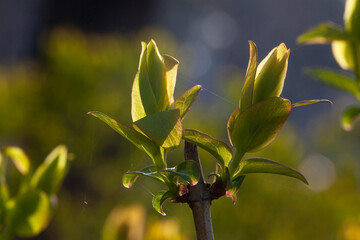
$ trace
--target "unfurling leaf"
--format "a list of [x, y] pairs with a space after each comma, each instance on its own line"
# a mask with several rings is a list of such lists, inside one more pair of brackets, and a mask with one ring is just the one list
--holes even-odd
[[253, 173], [269, 173], [283, 175], [290, 177], [292, 177], [300, 180], [306, 184], [308, 184], [307, 180], [305, 178], [302, 174], [295, 170], [291, 168], [271, 160], [262, 158], [249, 158], [251, 159], [244, 160], [240, 163], [240, 167], [238, 173], [237, 171], [236, 176], [241, 175]]
[[326, 99], [314, 99], [312, 100], [305, 100], [297, 102], [291, 105], [292, 108], [308, 105], [310, 105], [322, 102], [326, 102], [332, 104], [333, 104], [330, 100]]
[[316, 80], [318, 80], [338, 89], [341, 90], [345, 91], [355, 96], [356, 97], [360, 95], [358, 89], [357, 84], [354, 80], [349, 77], [345, 75], [332, 70], [317, 68], [309, 68], [304, 72], [308, 75], [312, 77]]
[[154, 113], [136, 121], [134, 124], [137, 127], [144, 133], [152, 140], [160, 146], [166, 149], [170, 150], [176, 148], [180, 144], [182, 133], [182, 125], [180, 117], [180, 113], [179, 109], [172, 109], [166, 111]]
[[[147, 46], [146, 57], [147, 65], [146, 67], [149, 81], [157, 103], [158, 111], [162, 111], [166, 109], [169, 104], [170, 100], [167, 94], [167, 85], [165, 69], [164, 61], [158, 49], [154, 40], [151, 40]], [[146, 90], [150, 92], [150, 89]]]
[[8, 231], [22, 237], [31, 237], [36, 235], [42, 231], [47, 225], [51, 215], [51, 208], [49, 199], [47, 195], [43, 192], [39, 190], [32, 190], [11, 200], [7, 203], [6, 210], [6, 223], [8, 227]]
[[254, 86], [255, 78], [257, 70], [257, 52], [256, 45], [251, 41], [249, 41], [250, 52], [250, 56], [246, 73], [244, 86], [243, 86], [239, 105], [240, 111], [241, 112], [245, 109], [252, 104], [253, 98]]
[[152, 203], [153, 207], [156, 211], [164, 216], [166, 215], [162, 208], [162, 204], [169, 198], [175, 197], [174, 196], [174, 194], [172, 192], [168, 191], [159, 191], [153, 198]]
[[16, 168], [22, 175], [27, 175], [29, 171], [30, 167], [30, 161], [26, 154], [25, 154], [21, 148], [17, 147], [7, 147], [3, 149], [3, 151], [4, 155], [10, 157]]
[[286, 75], [288, 64], [288, 60], [290, 52], [290, 49], [287, 49], [286, 45], [283, 43], [276, 47], [260, 62], [257, 68], [254, 88], [253, 99], [253, 104], [270, 97], [279, 97], [283, 89], [284, 82]]
[[342, 118], [342, 124], [343, 128], [347, 131], [351, 131], [357, 119], [358, 120], [360, 116], [360, 107], [358, 106], [350, 106], [352, 107], [348, 107], [344, 112]]
[[151, 40], [147, 46], [146, 43], [142, 42], [142, 51], [140, 57], [139, 68], [134, 80], [131, 97], [132, 101], [131, 110], [133, 122], [152, 114], [166, 110], [174, 100], [173, 95], [176, 82], [177, 72], [179, 62], [173, 57], [165, 55], [162, 56], [159, 51], [154, 40]]
[[139, 176], [144, 176], [152, 178], [165, 184], [164, 177], [156, 171], [156, 167], [154, 166], [149, 166], [139, 171], [129, 171], [124, 174], [122, 180], [123, 186], [130, 189]]
[[[132, 88], [131, 99], [131, 110], [132, 120], [133, 122], [146, 116], [147, 114], [145, 111], [144, 105], [141, 101], [149, 102], [146, 98], [145, 96], [142, 97], [140, 93], [139, 73], [137, 73], [134, 80]], [[150, 98], [152, 99], [150, 102], [154, 103], [150, 106], [154, 106], [154, 109], [150, 111], [148, 109], [148, 113], [156, 112], [155, 103], [155, 97], [153, 96]], [[150, 87], [150, 86], [148, 82], [144, 83]], [[146, 89], [146, 87], [142, 87], [142, 89]]]
[[186, 181], [191, 185], [196, 185], [199, 179], [199, 170], [197, 164], [193, 161], [188, 160], [190, 161], [188, 161], [184, 161], [179, 164], [175, 167], [173, 168], [169, 168], [158, 171], [161, 172], [168, 172], [178, 176], [182, 178]]
[[44, 162], [39, 166], [34, 175], [31, 181], [31, 185], [35, 188], [41, 189], [42, 190], [49, 195], [55, 194], [58, 190], [63, 180], [68, 166], [67, 149], [64, 145], [60, 145], [54, 149], [46, 158]]
[[182, 120], [190, 109], [195, 100], [196, 100], [199, 93], [201, 89], [201, 87], [200, 85], [196, 85], [182, 94], [180, 97], [178, 97], [172, 105], [172, 108], [176, 108], [180, 109], [180, 116]]
[[147, 53], [147, 47], [146, 43], [142, 42], [142, 51], [140, 56], [140, 60], [139, 64], [138, 71], [135, 77], [132, 90], [132, 100], [131, 98], [132, 106], [132, 110], [131, 108], [133, 122], [147, 115], [149, 115], [159, 111], [157, 104], [157, 100], [156, 98], [149, 79], [147, 67], [147, 59], [146, 61]]
[[297, 38], [297, 42], [301, 44], [317, 44], [330, 43], [331, 41], [338, 40], [349, 40], [350, 36], [344, 31], [342, 27], [335, 24], [331, 22], [326, 22], [318, 25], [310, 29], [306, 32], [301, 35]]
[[252, 105], [239, 115], [237, 108], [229, 119], [227, 128], [229, 137], [233, 146], [242, 152], [255, 152], [265, 147], [273, 141], [290, 113], [291, 105], [289, 100], [277, 97], [269, 98]]
[[172, 104], [174, 101], [173, 95], [176, 83], [177, 73], [179, 62], [179, 61], [171, 56], [167, 55], [162, 55], [164, 62], [165, 71], [167, 88], [167, 97], [169, 100], [169, 104]]
[[223, 142], [216, 139], [206, 134], [196, 130], [190, 129], [185, 129], [183, 132], [183, 139], [196, 145], [202, 148], [207, 151], [214, 156], [222, 167], [224, 169], [225, 166], [228, 166], [228, 164], [232, 158], [232, 152], [229, 146]]
[[115, 120], [100, 112], [93, 111], [88, 113], [98, 118], [104, 122], [132, 143], [138, 148], [148, 154], [148, 155], [152, 160], [154, 164], [158, 169], [162, 169], [166, 167], [166, 164], [164, 160], [164, 149], [155, 144], [155, 143], [145, 136], [137, 131], [131, 128], [126, 126], [119, 123]]

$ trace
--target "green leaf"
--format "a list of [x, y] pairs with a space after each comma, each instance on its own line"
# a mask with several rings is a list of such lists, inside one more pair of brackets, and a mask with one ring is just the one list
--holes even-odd
[[140, 61], [138, 71], [135, 77], [132, 90], [132, 100], [131, 98], [132, 106], [132, 110], [131, 108], [133, 122], [147, 115], [153, 114], [158, 111], [157, 101], [151, 86], [148, 74], [148, 70], [146, 58], [147, 52], [147, 48], [146, 43], [142, 42], [142, 51], [140, 57]]
[[156, 211], [164, 216], [166, 215], [162, 208], [162, 204], [169, 198], [175, 197], [174, 196], [172, 192], [163, 190], [163, 191], [158, 192], [153, 198], [152, 203], [153, 207]]
[[246, 73], [244, 86], [243, 86], [239, 105], [240, 109], [240, 113], [241, 112], [245, 109], [252, 104], [253, 99], [254, 85], [257, 68], [257, 51], [256, 46], [253, 41], [249, 41], [250, 52], [250, 56]]
[[[146, 116], [146, 114], [142, 100], [140, 92], [139, 77], [139, 73], [137, 73], [134, 80], [132, 88], [131, 99], [131, 109], [132, 121], [136, 121]], [[156, 110], [154, 110], [150, 112], [156, 112]], [[155, 100], [154, 103], [155, 105]]]
[[315, 79], [325, 83], [340, 90], [345, 91], [355, 96], [359, 96], [359, 92], [358, 87], [355, 81], [349, 77], [343, 74], [330, 70], [318, 68], [309, 68], [305, 70], [305, 74], [309, 75]]
[[200, 147], [207, 151], [215, 157], [218, 161], [220, 165], [224, 168], [224, 166], [228, 166], [228, 164], [232, 158], [232, 152], [229, 146], [223, 142], [216, 139], [206, 134], [196, 130], [190, 129], [185, 129], [183, 132], [183, 139], [194, 144], [195, 144]]
[[167, 111], [159, 112], [149, 115], [133, 123], [137, 127], [145, 134], [157, 144], [162, 147], [166, 149], [173, 149], [179, 146], [181, 140], [182, 132], [182, 125], [180, 117], [180, 113], [179, 109], [172, 109]]
[[230, 182], [230, 183], [226, 191], [226, 197], [227, 197], [231, 198], [234, 205], [235, 205], [237, 200], [237, 196], [236, 195], [245, 178], [245, 175], [240, 175], [236, 177]]
[[6, 223], [9, 231], [21, 237], [31, 237], [36, 235], [39, 233], [47, 226], [51, 216], [51, 210], [50, 201], [47, 195], [43, 192], [39, 190], [32, 190], [11, 200], [7, 203], [6, 210]]
[[[356, 61], [357, 63], [360, 59], [360, 49], [356, 47], [356, 45], [349, 41], [334, 41], [331, 43], [331, 47], [333, 55], [336, 61], [342, 69], [347, 70], [353, 70], [355, 69]], [[357, 58], [356, 60], [355, 58], [355, 53]]]
[[254, 152], [260, 150], [271, 143], [275, 138], [290, 113], [291, 105], [289, 100], [277, 97], [269, 98], [252, 105], [239, 115], [239, 109], [237, 108], [231, 116], [228, 122], [228, 126], [227, 128], [229, 137], [233, 146], [242, 152]]
[[[170, 100], [167, 94], [167, 82], [165, 68], [164, 61], [158, 49], [154, 40], [151, 40], [147, 46], [146, 58], [147, 64], [147, 68], [149, 81], [158, 106], [158, 111], [162, 111], [166, 109], [169, 104]], [[146, 90], [150, 92], [150, 89]]]
[[3, 149], [4, 155], [10, 157], [10, 158], [19, 172], [23, 175], [27, 175], [29, 171], [30, 167], [30, 161], [26, 154], [25, 154], [21, 148], [17, 147], [7, 147]]
[[283, 175], [290, 177], [295, 178], [305, 183], [305, 184], [309, 184], [305, 178], [302, 174], [295, 170], [291, 168], [271, 160], [262, 158], [251, 158], [241, 162], [239, 170], [236, 175], [242, 175], [252, 173], [269, 173]]
[[267, 98], [272, 97], [279, 97], [282, 92], [287, 70], [290, 51], [283, 42], [279, 46], [274, 48], [260, 63], [257, 68], [254, 88], [253, 99], [252, 103], [256, 103]]
[[142, 134], [135, 130], [119, 123], [113, 119], [102, 113], [94, 111], [88, 113], [98, 118], [104, 122], [132, 143], [138, 148], [148, 154], [148, 155], [152, 160], [155, 166], [160, 169], [166, 167], [164, 150], [148, 138]]
[[58, 190], [63, 180], [68, 167], [67, 149], [64, 145], [60, 145], [54, 149], [46, 158], [44, 162], [37, 168], [31, 181], [31, 186], [42, 190], [49, 195], [55, 194]]
[[330, 100], [326, 99], [315, 99], [311, 100], [305, 100], [297, 102], [291, 105], [292, 108], [298, 107], [302, 106], [315, 104], [321, 102], [326, 102], [332, 104], [333, 104]]
[[352, 34], [357, 41], [360, 41], [360, 23], [359, 19], [360, 7], [360, 2], [357, 0], [347, 0], [346, 2], [344, 14], [344, 24], [347, 31]]
[[342, 124], [343, 128], [347, 131], [351, 131], [357, 119], [358, 120], [360, 116], [360, 107], [358, 106], [350, 106], [352, 107], [348, 107], [344, 112], [342, 118]]
[[199, 170], [197, 164], [193, 161], [189, 161], [184, 161], [179, 164], [175, 167], [173, 168], [169, 168], [161, 170], [158, 171], [161, 172], [168, 172], [176, 175], [181, 177], [182, 178], [190, 184], [193, 185], [197, 184], [197, 183], [199, 179]]
[[301, 35], [297, 38], [297, 43], [304, 44], [319, 44], [328, 43], [334, 40], [349, 40], [350, 38], [348, 34], [346, 33], [342, 27], [335, 24], [331, 22], [326, 22], [318, 25], [310, 29]]
[[164, 62], [165, 72], [166, 77], [167, 93], [167, 99], [169, 99], [169, 104], [171, 104], [175, 101], [174, 100], [173, 96], [176, 83], [177, 73], [179, 62], [179, 61], [171, 56], [167, 55], [162, 55]]
[[176, 99], [172, 106], [172, 108], [175, 108], [180, 109], [180, 114], [182, 120], [190, 109], [195, 100], [196, 100], [201, 89], [201, 85], [196, 85], [182, 94], [181, 96]]
[[152, 178], [165, 184], [164, 177], [156, 171], [156, 167], [154, 166], [149, 166], [139, 171], [129, 171], [124, 174], [122, 180], [123, 186], [130, 189], [139, 176], [144, 176]]

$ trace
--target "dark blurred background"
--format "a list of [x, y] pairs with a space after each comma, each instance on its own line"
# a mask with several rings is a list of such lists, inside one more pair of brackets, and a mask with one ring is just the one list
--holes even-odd
[[[328, 45], [301, 46], [296, 44], [296, 37], [319, 22], [330, 20], [341, 25], [345, 0], [313, 0], [195, 1], [186, 0], [111, 1], [0, 0], [0, 110], [0, 145], [20, 145], [29, 155], [35, 165], [39, 164], [53, 147], [61, 143], [66, 144], [75, 157], [59, 196], [59, 208], [50, 226], [37, 239], [100, 239], [103, 225], [112, 208], [118, 205], [125, 207], [135, 203], [141, 204], [147, 213], [146, 230], [156, 229], [155, 224], [170, 218], [175, 223], [174, 232], [179, 235], [170, 239], [195, 239], [191, 214], [187, 206], [165, 203], [166, 219], [158, 215], [151, 207], [152, 194], [162, 187], [148, 179], [140, 179], [130, 191], [121, 185], [121, 175], [128, 170], [137, 170], [150, 164], [150, 160], [124, 139], [99, 121], [87, 115], [88, 111], [99, 110], [124, 123], [130, 124], [130, 89], [137, 67], [141, 41], [155, 40], [161, 52], [169, 54], [180, 60], [180, 65], [175, 96], [180, 95], [185, 90], [200, 83], [204, 88], [184, 124], [186, 128], [195, 128], [226, 141], [226, 122], [238, 99], [249, 56], [247, 40], [253, 40], [257, 45], [260, 59], [264, 58], [272, 48], [283, 42], [291, 49], [288, 71], [283, 96], [294, 102], [306, 99], [327, 98], [335, 102], [332, 106], [321, 104], [294, 109], [287, 123], [278, 138], [270, 147], [256, 155], [273, 159], [301, 170], [310, 182], [309, 186], [278, 176], [261, 175], [249, 176], [240, 190], [237, 204], [233, 206], [228, 198], [213, 202], [213, 220], [216, 239], [360, 239], [359, 187], [360, 181], [358, 140], [360, 136], [359, 127], [349, 133], [342, 130], [339, 123], [340, 113], [345, 106], [356, 102], [349, 97], [310, 79], [301, 73], [305, 67], [317, 65], [338, 68]], [[207, 172], [213, 171], [215, 162], [209, 154], [200, 151]], [[183, 160], [180, 148], [169, 155], [169, 166]]]

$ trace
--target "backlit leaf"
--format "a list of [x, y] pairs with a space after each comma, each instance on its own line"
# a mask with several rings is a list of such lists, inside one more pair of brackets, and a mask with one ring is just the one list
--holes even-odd
[[138, 171], [129, 171], [124, 174], [122, 180], [123, 186], [130, 189], [139, 176], [144, 176], [149, 177], [161, 182], [165, 183], [164, 178], [163, 176], [156, 171], [156, 167], [152, 166], [150, 166]]
[[153, 198], [152, 203], [154, 209], [158, 212], [164, 216], [167, 214], [162, 210], [162, 205], [168, 198], [172, 198], [174, 194], [169, 191], [164, 191], [166, 190], [158, 192]]
[[104, 114], [103, 113], [94, 111], [88, 113], [98, 118], [104, 122], [132, 143], [138, 148], [148, 154], [148, 155], [152, 160], [155, 166], [160, 169], [166, 167], [164, 154], [164, 149], [158, 146], [152, 141], [148, 138], [142, 134], [131, 128], [121, 124]]
[[297, 38], [297, 42], [303, 44], [319, 44], [328, 43], [334, 40], [349, 40], [349, 36], [344, 30], [342, 27], [335, 24], [331, 22], [326, 22], [318, 25], [310, 29], [301, 35]]
[[358, 120], [360, 116], [360, 107], [358, 106], [350, 106], [352, 107], [348, 107], [344, 112], [342, 118], [342, 124], [343, 128], [347, 131], [351, 131], [357, 119]]
[[143, 105], [142, 100], [140, 93], [139, 78], [139, 73], [137, 73], [134, 80], [132, 88], [131, 99], [131, 109], [132, 121], [136, 121], [146, 116], [146, 113]]
[[11, 200], [7, 203], [6, 210], [6, 222], [9, 231], [19, 236], [24, 237], [31, 237], [36, 235], [42, 231], [47, 225], [49, 221], [51, 215], [51, 211], [50, 202], [48, 196], [43, 192], [39, 190], [32, 190]]
[[149, 115], [133, 123], [137, 127], [151, 139], [160, 146], [166, 149], [173, 149], [177, 147], [180, 143], [182, 134], [182, 125], [180, 117], [180, 111], [177, 109], [166, 110], [168, 111], [159, 112]]
[[[352, 43], [348, 41], [334, 41], [331, 43], [331, 47], [333, 55], [336, 61], [342, 69], [347, 70], [353, 70], [355, 65], [353, 49]], [[360, 51], [357, 52], [360, 53]], [[357, 58], [360, 59], [360, 57]]]
[[11, 157], [10, 158], [19, 172], [23, 175], [27, 175], [27, 174], [29, 171], [30, 165], [30, 161], [29, 159], [22, 149], [18, 147], [6, 147], [3, 151], [5, 156]]
[[167, 94], [167, 84], [165, 68], [164, 61], [158, 49], [154, 40], [151, 40], [147, 46], [146, 56], [148, 77], [151, 87], [148, 91], [152, 90], [156, 100], [158, 111], [162, 111], [166, 109], [169, 104], [170, 100]]
[[233, 113], [228, 122], [228, 134], [232, 144], [239, 152], [255, 152], [265, 147], [273, 141], [290, 113], [291, 105], [289, 100], [277, 97], [269, 98], [252, 105], [239, 115], [238, 108]]
[[200, 147], [207, 151], [215, 157], [223, 168], [228, 165], [228, 164], [232, 158], [232, 152], [229, 146], [223, 142], [216, 139], [206, 134], [196, 130], [190, 129], [185, 129], [183, 132], [183, 139], [194, 144], [195, 144]]
[[31, 181], [31, 185], [35, 188], [41, 189], [42, 190], [49, 195], [51, 195], [57, 192], [64, 178], [68, 165], [67, 153], [67, 149], [64, 145], [60, 145], [54, 149], [46, 158], [44, 162], [37, 168]]
[[169, 100], [169, 104], [172, 104], [174, 101], [173, 96], [176, 83], [177, 73], [179, 62], [179, 61], [171, 56], [167, 55], [162, 55], [164, 62], [165, 72], [166, 77], [167, 93], [167, 97]]
[[251, 159], [244, 160], [240, 163], [240, 167], [238, 173], [235, 175], [241, 175], [253, 173], [269, 173], [283, 175], [290, 177], [295, 178], [305, 183], [305, 184], [309, 184], [305, 178], [302, 174], [295, 170], [291, 168], [271, 160], [262, 158], [249, 158]]
[[249, 41], [250, 52], [250, 56], [247, 69], [244, 86], [243, 86], [239, 105], [240, 109], [240, 113], [241, 112], [245, 109], [252, 104], [253, 98], [254, 85], [257, 68], [257, 52], [256, 45], [251, 41]]
[[302, 106], [315, 104], [321, 102], [326, 102], [332, 104], [333, 104], [330, 100], [326, 99], [315, 99], [311, 100], [305, 100], [297, 102], [291, 105], [292, 108], [298, 107]]
[[199, 93], [201, 89], [201, 87], [200, 85], [196, 85], [182, 94], [181, 96], [176, 99], [172, 106], [172, 108], [176, 108], [180, 109], [180, 114], [182, 120], [190, 109], [195, 100], [196, 100]]
[[157, 103], [157, 100], [151, 85], [148, 73], [147, 59], [147, 47], [146, 43], [142, 42], [142, 51], [140, 57], [140, 61], [139, 65], [138, 72], [135, 77], [133, 85], [132, 94], [132, 107], [133, 121], [137, 120], [143, 113], [142, 110], [143, 109], [146, 115], [149, 115], [159, 111]]
[[340, 90], [346, 91], [346, 92], [350, 93], [355, 96], [359, 96], [359, 91], [357, 85], [357, 84], [354, 80], [349, 77], [345, 75], [332, 70], [317, 68], [309, 68], [304, 72], [308, 75], [312, 77], [316, 80], [320, 80], [320, 81], [325, 83]]
[[254, 88], [253, 99], [252, 103], [256, 103], [267, 98], [272, 97], [279, 97], [282, 91], [287, 71], [288, 65], [288, 60], [290, 52], [290, 48], [289, 50], [283, 42], [279, 46], [274, 48], [259, 64], [256, 71], [256, 75]]
[[359, 18], [360, 6], [360, 2], [357, 0], [347, 0], [345, 5], [344, 18], [344, 22], [346, 30], [354, 36], [356, 40], [360, 41], [360, 23]]

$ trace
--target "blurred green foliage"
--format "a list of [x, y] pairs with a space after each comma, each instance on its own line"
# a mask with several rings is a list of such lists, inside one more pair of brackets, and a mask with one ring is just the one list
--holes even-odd
[[[140, 39], [136, 36], [101, 35], [85, 35], [76, 30], [56, 29], [43, 38], [43, 53], [40, 60], [13, 67], [2, 67], [0, 73], [0, 144], [17, 145], [29, 150], [28, 154], [36, 166], [52, 147], [60, 143], [67, 145], [75, 157], [63, 186], [59, 193], [59, 207], [49, 228], [36, 239], [81, 239], [96, 240], [101, 238], [102, 228], [111, 210], [117, 205], [142, 204], [147, 210], [149, 223], [163, 219], [151, 207], [152, 194], [160, 187], [152, 180], [142, 179], [130, 190], [123, 188], [120, 177], [128, 170], [138, 169], [152, 161], [109, 128], [86, 114], [90, 110], [100, 109], [123, 123], [130, 124], [130, 91], [138, 63]], [[269, 239], [285, 240], [300, 239], [353, 239], [360, 230], [360, 181], [357, 140], [353, 135], [359, 132], [357, 128], [351, 133], [345, 133], [339, 128], [334, 116], [323, 116], [313, 121], [313, 126], [308, 128], [306, 142], [298, 137], [295, 124], [287, 123], [276, 141], [265, 150], [252, 156], [265, 156], [297, 169], [308, 155], [318, 151], [332, 161], [336, 170], [336, 180], [326, 189], [316, 192], [307, 187], [296, 180], [262, 174], [255, 176], [248, 176], [238, 194], [238, 202], [234, 207], [229, 199], [223, 198], [213, 203], [212, 211], [215, 239]], [[226, 141], [226, 129], [217, 126], [224, 126], [239, 98], [234, 86], [241, 88], [232, 79], [238, 80], [242, 75], [236, 69], [227, 76], [222, 73], [217, 77], [219, 84], [217, 93], [229, 100], [234, 105], [210, 94], [205, 90], [201, 92], [197, 101], [183, 124], [185, 128], [192, 127], [208, 133], [217, 138]], [[194, 239], [194, 229], [190, 209], [185, 205], [166, 203], [164, 209], [170, 218], [176, 218], [180, 229], [189, 239]], [[176, 57], [176, 44], [165, 32], [154, 37], [166, 52]], [[205, 175], [214, 170], [215, 159], [205, 151], [199, 150], [204, 167]], [[181, 73], [183, 69], [180, 61], [179, 84], [175, 90], [175, 96], [195, 84], [188, 82]], [[183, 160], [182, 147], [169, 154], [169, 165], [173, 166]], [[147, 30], [138, 35], [144, 36], [152, 30]]]

